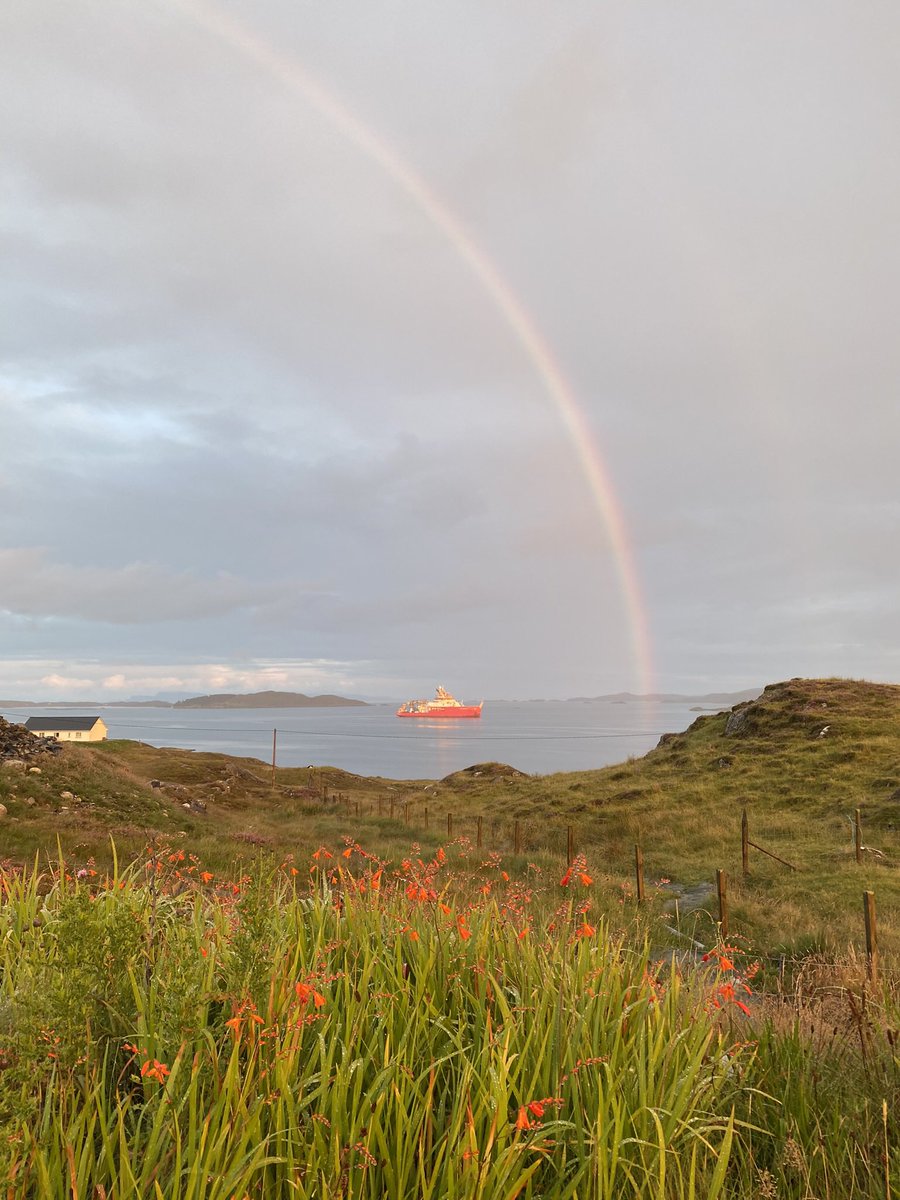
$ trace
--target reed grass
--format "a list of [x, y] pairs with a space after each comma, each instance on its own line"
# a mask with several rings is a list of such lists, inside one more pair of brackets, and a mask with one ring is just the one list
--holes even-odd
[[[750, 994], [750, 970], [726, 947], [718, 947], [703, 965], [652, 958], [646, 938], [612, 934], [594, 903], [594, 881], [584, 860], [560, 877], [513, 876], [495, 855], [477, 870], [454, 848], [389, 864], [354, 843], [228, 878], [212, 874], [184, 848], [155, 844], [136, 862], [109, 871], [29, 868], [0, 876], [0, 1183], [7, 1199], [208, 1200], [279, 1197], [566, 1198], [754, 1196], [768, 1179], [781, 1195], [883, 1196], [884, 1170], [898, 1178], [890, 1107], [886, 1163], [879, 1096], [896, 1095], [889, 992], [860, 1018], [866, 1054], [848, 1053], [851, 1043], [779, 1018]], [[833, 1082], [810, 1087], [810, 1047]]]

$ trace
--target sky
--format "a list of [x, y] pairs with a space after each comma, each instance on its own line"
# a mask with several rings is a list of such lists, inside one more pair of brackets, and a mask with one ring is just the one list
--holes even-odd
[[798, 675], [900, 681], [900, 583], [897, 564], [900, 341], [895, 331], [900, 275], [900, 9], [892, 2], [664, 0], [415, 0], [79, 0], [6, 0], [0, 9], [0, 698], [107, 699], [271, 688], [402, 700], [446, 686], [463, 700], [742, 689]]

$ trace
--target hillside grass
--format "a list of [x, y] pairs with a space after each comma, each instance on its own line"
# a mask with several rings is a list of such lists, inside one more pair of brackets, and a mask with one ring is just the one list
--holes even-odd
[[[619, 929], [635, 922], [633, 848], [641, 844], [657, 942], [678, 944], [691, 936], [708, 945], [716, 936], [713, 883], [717, 867], [729, 875], [731, 930], [750, 947], [773, 958], [842, 957], [863, 944], [862, 892], [876, 892], [881, 953], [888, 964], [900, 953], [900, 817], [900, 687], [841, 680], [794, 680], [767, 688], [759, 700], [738, 706], [736, 714], [705, 715], [643, 758], [598, 770], [533, 778], [500, 764], [480, 764], [439, 781], [396, 781], [350, 775], [335, 767], [278, 769], [273, 789], [270, 767], [260, 761], [118, 741], [65, 749], [56, 759], [42, 758], [40, 776], [0, 770], [0, 800], [9, 808], [3, 831], [5, 855], [15, 863], [55, 855], [57, 842], [68, 859], [108, 862], [110, 833], [128, 858], [153, 838], [184, 839], [215, 871], [231, 869], [261, 849], [277, 860], [316, 845], [341, 846], [347, 838], [363, 843], [385, 859], [403, 857], [414, 843], [427, 855], [451, 841], [470, 846], [473, 860], [497, 851], [521, 871], [530, 862], [550, 874], [565, 862], [567, 826], [602, 887], [605, 916]], [[797, 866], [796, 872], [752, 849], [750, 877], [741, 877], [740, 818], [747, 808], [752, 840]], [[850, 818], [860, 807], [866, 846], [862, 864], [854, 862]], [[81, 803], [59, 800], [63, 790], [75, 792]], [[730, 735], [725, 728], [737, 715], [744, 723]], [[514, 854], [516, 821], [522, 845]], [[483, 845], [475, 846], [480, 815]]]
[[[20, 1200], [265, 1200], [275, 1197], [637, 1198], [787, 1197], [886, 1200], [900, 1189], [900, 994], [896, 808], [900, 794], [900, 688], [833, 680], [780, 683], [734, 714], [706, 715], [641, 759], [592, 772], [529, 778], [501, 764], [479, 764], [439, 782], [358, 778], [334, 768], [278, 770], [258, 761], [122, 742], [65, 748], [33, 760], [39, 771], [0, 766], [3, 851], [0, 894], [0, 1194]], [[867, 981], [860, 898], [864, 888], [876, 892], [883, 955], [879, 982]], [[748, 809], [752, 838], [801, 868], [793, 872], [753, 850], [751, 877], [740, 880], [740, 812]], [[715, 868], [729, 870], [733, 935], [723, 941], [710, 895]], [[847, 816], [862, 808], [865, 842], [883, 852], [855, 864]], [[649, 899], [639, 906], [632, 895], [634, 842], [643, 845]], [[566, 865], [566, 826], [575, 829], [577, 860]]]

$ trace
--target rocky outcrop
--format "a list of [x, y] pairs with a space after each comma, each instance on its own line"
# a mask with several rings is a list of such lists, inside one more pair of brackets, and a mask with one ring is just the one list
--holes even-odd
[[748, 732], [750, 720], [752, 715], [751, 711], [752, 705], [742, 705], [732, 710], [727, 719], [724, 731], [724, 736], [734, 736], [739, 734]]
[[10, 723], [0, 717], [0, 762], [7, 761], [26, 763], [43, 754], [59, 752], [60, 747], [56, 739], [46, 739], [33, 734], [22, 725]]

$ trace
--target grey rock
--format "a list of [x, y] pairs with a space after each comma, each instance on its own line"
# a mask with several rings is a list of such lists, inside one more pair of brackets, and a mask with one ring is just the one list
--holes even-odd
[[749, 710], [748, 708], [742, 708], [730, 713], [726, 722], [724, 733], [725, 736], [733, 736], [740, 733], [745, 727], [747, 723]]

